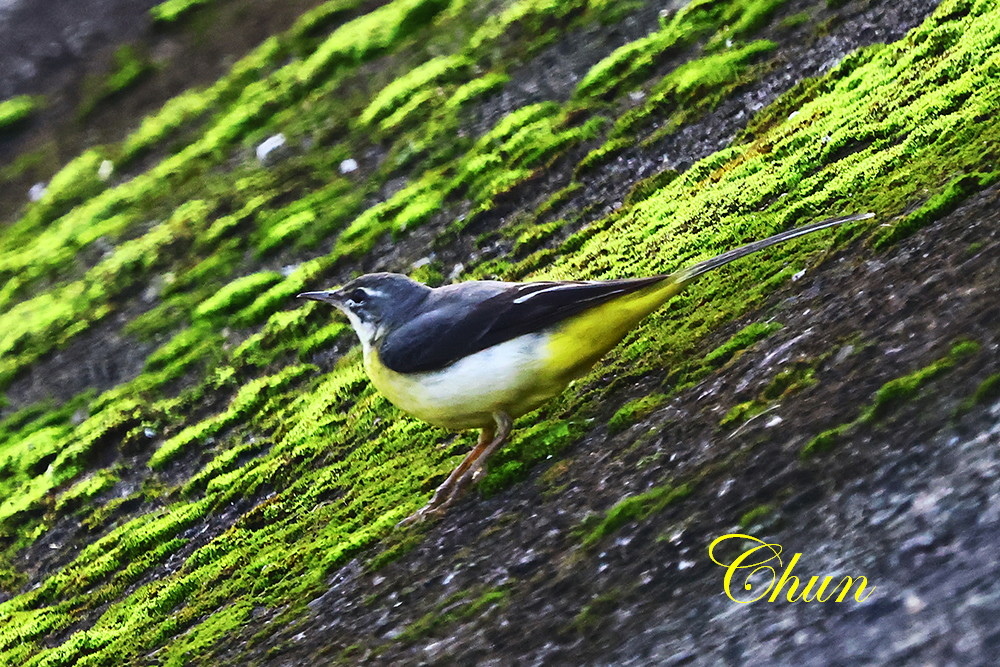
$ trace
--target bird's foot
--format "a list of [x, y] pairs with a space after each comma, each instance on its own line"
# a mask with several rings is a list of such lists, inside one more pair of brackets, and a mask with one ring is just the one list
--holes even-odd
[[400, 527], [413, 524], [420, 523], [431, 518], [437, 518], [443, 516], [448, 508], [469, 489], [473, 481], [479, 477], [481, 470], [469, 471], [455, 480], [450, 480], [437, 489], [430, 501], [422, 508], [396, 525]]
[[415, 524], [421, 523], [431, 518], [443, 516], [446, 508], [443, 506], [436, 506], [430, 503], [416, 512], [397, 523], [397, 527], [403, 527]]

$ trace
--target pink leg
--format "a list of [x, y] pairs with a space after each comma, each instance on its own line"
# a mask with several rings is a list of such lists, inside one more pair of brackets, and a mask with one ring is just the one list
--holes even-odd
[[495, 413], [496, 428], [482, 428], [477, 444], [473, 449], [438, 488], [426, 506], [409, 517], [401, 521], [399, 525], [405, 525], [423, 520], [432, 515], [443, 515], [444, 511], [459, 497], [488, 459], [508, 438], [511, 430], [512, 420], [506, 413]]

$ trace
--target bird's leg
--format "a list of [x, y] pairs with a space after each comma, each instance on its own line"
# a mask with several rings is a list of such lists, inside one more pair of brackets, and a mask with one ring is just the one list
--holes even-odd
[[433, 508], [444, 504], [451, 496], [457, 483], [481, 455], [493, 440], [494, 432], [492, 428], [485, 428], [481, 430], [477, 444], [437, 489], [428, 504], [427, 508]]
[[467, 486], [472, 482], [495, 451], [506, 442], [510, 434], [513, 420], [505, 413], [494, 413], [496, 428], [492, 440], [482, 450], [463, 473], [461, 477], [457, 479], [451, 497], [446, 501], [448, 504], [461, 495]]
[[494, 436], [493, 428], [484, 428], [480, 433], [477, 444], [436, 490], [430, 501], [424, 507], [400, 522], [401, 526], [420, 521], [433, 514], [440, 514], [446, 506], [446, 502], [452, 497], [454, 489], [456, 483], [491, 442]]
[[459, 497], [475, 474], [498, 447], [504, 443], [508, 437], [511, 429], [512, 419], [504, 413], [495, 413], [494, 418], [497, 426], [482, 429], [477, 444], [441, 485], [437, 489], [426, 506], [401, 522], [400, 525], [404, 525], [422, 520], [429, 516], [442, 514], [447, 507]]

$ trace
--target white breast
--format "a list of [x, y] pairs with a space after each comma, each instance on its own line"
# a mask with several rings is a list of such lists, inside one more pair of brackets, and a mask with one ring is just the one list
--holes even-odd
[[547, 356], [548, 334], [528, 334], [491, 347], [459, 360], [442, 370], [407, 374], [400, 374], [375, 361], [375, 352], [365, 346], [365, 367], [377, 389], [402, 410], [424, 421], [451, 429], [477, 428], [493, 425], [493, 413], [501, 410], [515, 418], [533, 409], [560, 391], [562, 386], [551, 386], [545, 379], [544, 367]]

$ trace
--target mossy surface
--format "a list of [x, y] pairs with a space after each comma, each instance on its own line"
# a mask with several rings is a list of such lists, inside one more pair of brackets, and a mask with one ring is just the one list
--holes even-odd
[[178, 20], [193, 10], [200, 6], [210, 3], [213, 0], [166, 0], [150, 9], [150, 14], [156, 22], [170, 23]]
[[[397, 522], [419, 507], [470, 444], [464, 434], [442, 448], [443, 433], [400, 415], [368, 384], [344, 324], [320, 304], [294, 302], [297, 292], [330, 286], [374, 265], [402, 270], [450, 243], [480, 232], [558, 166], [585, 178], [623, 147], [641, 144], [655, 119], [678, 131], [764, 72], [775, 43], [754, 38], [784, 4], [774, 1], [694, 2], [666, 17], [658, 30], [613, 52], [585, 73], [568, 99], [530, 99], [489, 115], [517, 78], [516, 65], [572, 29], [621, 19], [622, 2], [517, 0], [481, 19], [474, 1], [392, 0], [357, 14], [361, 3], [326, 3], [240, 60], [215, 85], [179, 94], [114, 145], [96, 147], [67, 162], [42, 197], [0, 233], [0, 383], [16, 404], [18, 381], [89, 332], [125, 331], [154, 346], [140, 373], [104, 391], [6, 409], [0, 429], [0, 662], [55, 665], [160, 660], [169, 665], [212, 660], [262, 612], [274, 625], [293, 623], [342, 566], [386, 540]], [[832, 214], [871, 210], [891, 227], [872, 235], [873, 251], [883, 252], [994, 180], [1000, 132], [993, 119], [999, 107], [1000, 9], [988, 1], [946, 0], [933, 15], [898, 42], [864, 48], [758, 112], [735, 142], [679, 173], [665, 170], [632, 185], [623, 205], [580, 230], [547, 218], [582, 187], [564, 181], [496, 236], [510, 242], [518, 256], [471, 259], [455, 274], [468, 277], [599, 279], [669, 272], [749, 240]], [[602, 378], [664, 377], [664, 388], [625, 404], [607, 423], [614, 431], [644, 417], [675, 393], [732, 362], [782, 326], [757, 320], [720, 345], [718, 336], [828, 249], [867, 228], [803, 238], [708, 276], [649, 319], [592, 373], [547, 406], [524, 418], [478, 487], [484, 496], [500, 493], [579, 439], [611, 400]], [[587, 547], [693, 493], [694, 484], [660, 484], [621, 502], [578, 533]], [[937, 364], [884, 386], [857, 420], [875, 423], [975, 351], [959, 346]], [[411, 626], [397, 640], [410, 642], [507, 603], [508, 588], [486, 588]], [[57, 566], [35, 576], [16, 563], [66, 518], [87, 528]], [[267, 168], [251, 157], [256, 144], [279, 131], [288, 137], [289, 154]], [[812, 382], [805, 372], [775, 380], [759, 401], [772, 402]], [[105, 160], [136, 171], [119, 181], [99, 177]], [[405, 541], [370, 567], [385, 567], [413, 545]], [[636, 112], [619, 103], [639, 88], [648, 96]], [[842, 432], [835, 428], [806, 449], [819, 452]], [[426, 277], [444, 280], [448, 267], [424, 263]], [[177, 18], [196, 3], [166, 3]], [[123, 67], [119, 83], [135, 83], [134, 69]], [[357, 172], [339, 173], [348, 157], [360, 163]]]
[[808, 442], [801, 452], [804, 457], [828, 451], [836, 446], [839, 440], [852, 429], [860, 425], [877, 423], [908, 402], [914, 400], [927, 385], [962, 362], [976, 355], [979, 350], [979, 345], [973, 341], [961, 341], [955, 343], [947, 354], [930, 364], [911, 373], [891, 380], [882, 385], [874, 394], [870, 403], [865, 406], [854, 420], [823, 431]]
[[578, 528], [583, 546], [592, 546], [627, 523], [644, 520], [657, 513], [662, 511], [674, 503], [682, 500], [693, 492], [693, 484], [683, 484], [677, 485], [668, 484], [658, 486], [636, 495], [627, 497], [612, 507], [601, 517], [591, 518]]
[[4, 131], [11, 127], [16, 125], [33, 114], [38, 108], [38, 102], [34, 97], [26, 95], [22, 95], [0, 102], [0, 132]]
[[616, 411], [608, 423], [609, 430], [614, 432], [623, 430], [633, 423], [643, 419], [662, 405], [667, 399], [666, 395], [660, 394], [652, 394], [628, 402]]

